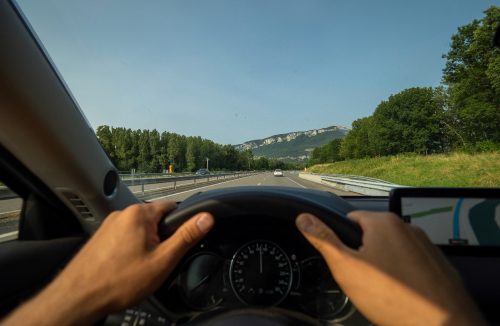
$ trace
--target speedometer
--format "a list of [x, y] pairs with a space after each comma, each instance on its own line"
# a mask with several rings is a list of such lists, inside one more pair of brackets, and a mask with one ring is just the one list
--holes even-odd
[[256, 240], [248, 243], [239, 248], [232, 259], [230, 269], [230, 279], [233, 290], [237, 297], [244, 303], [249, 305], [264, 306], [269, 306], [278, 304], [284, 299], [290, 290], [292, 282], [292, 269], [290, 261], [287, 255], [279, 246], [272, 242], [261, 240]]

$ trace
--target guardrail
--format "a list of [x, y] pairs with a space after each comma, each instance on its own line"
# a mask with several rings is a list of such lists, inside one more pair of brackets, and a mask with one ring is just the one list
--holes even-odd
[[[237, 172], [213, 173], [206, 175], [198, 175], [192, 174], [176, 175], [172, 176], [167, 174], [155, 174], [151, 173], [145, 174], [120, 174], [121, 182], [130, 187], [140, 186], [142, 188], [138, 191], [132, 191], [136, 194], [144, 195], [159, 190], [157, 189], [145, 189], [145, 185], [160, 184], [166, 184], [166, 187], [158, 188], [164, 190], [170, 188], [175, 190], [180, 186], [187, 186], [181, 182], [185, 182], [193, 181], [192, 184], [203, 182], [207, 183], [246, 176], [257, 173], [258, 172], [252, 171], [250, 172]], [[14, 198], [18, 197], [18, 195], [8, 188], [4, 186], [0, 186], [0, 200]]]
[[[252, 175], [258, 172], [243, 172], [223, 173], [204, 175], [176, 176], [170, 176], [154, 178], [146, 178], [123, 180], [121, 181], [129, 187], [133, 187], [140, 186], [140, 189], [132, 192], [137, 196], [142, 199], [146, 196], [161, 192], [174, 191], [179, 188], [186, 189], [190, 188], [191, 189], [197, 187], [199, 183], [210, 184], [217, 183], [223, 181]], [[145, 189], [145, 186], [152, 184], [161, 184], [162, 187], [151, 189]]]
[[242, 175], [248, 172], [233, 172], [231, 173], [222, 173], [202, 175], [196, 175], [192, 174], [186, 175], [177, 175], [173, 176], [164, 174], [154, 174], [128, 175], [127, 174], [128, 178], [124, 178], [124, 175], [120, 175], [121, 182], [128, 186], [132, 186], [144, 184], [149, 184], [169, 182], [184, 181], [184, 180], [217, 179], [237, 175]]
[[311, 173], [305, 173], [301, 172], [299, 177], [315, 182], [345, 191], [348, 191], [371, 196], [387, 196], [393, 188], [408, 187], [408, 186], [401, 185], [378, 179], [368, 177], [351, 175], [335, 174], [324, 175]]

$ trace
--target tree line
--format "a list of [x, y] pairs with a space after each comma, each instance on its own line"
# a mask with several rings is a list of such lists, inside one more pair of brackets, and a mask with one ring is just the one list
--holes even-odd
[[446, 60], [442, 78], [442, 85], [436, 88], [426, 87], [409, 88], [391, 96], [379, 104], [372, 115], [354, 121], [350, 132], [341, 140], [336, 140], [313, 150], [309, 164], [332, 162], [340, 160], [389, 155], [409, 152], [421, 154], [440, 153], [461, 150], [476, 152], [481, 151], [500, 150], [500, 49], [493, 47], [492, 40], [500, 21], [500, 7], [492, 6], [484, 12], [485, 16], [464, 26], [459, 27], [457, 33], [452, 36], [449, 52], [443, 56]]
[[209, 169], [223, 171], [254, 170], [266, 170], [279, 168], [284, 169], [290, 168], [290, 166], [278, 160], [268, 159], [263, 157], [255, 158], [250, 150], [238, 151], [231, 145], [221, 145], [210, 140], [167, 132], [160, 133], [156, 130], [133, 130], [121, 127], [112, 127], [105, 125], [97, 127], [96, 133], [98, 140], [110, 159], [119, 171], [130, 171], [134, 168], [137, 172], [150, 173], [158, 173], [168, 170], [169, 164], [173, 165], [175, 172], [193, 172], [198, 169], [207, 167], [207, 157]]

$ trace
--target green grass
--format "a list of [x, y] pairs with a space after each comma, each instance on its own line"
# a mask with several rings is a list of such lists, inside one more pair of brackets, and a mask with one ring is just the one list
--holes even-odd
[[461, 153], [425, 155], [409, 154], [352, 160], [333, 163], [316, 165], [309, 168], [307, 172], [331, 174], [346, 174], [366, 176], [376, 178], [403, 185], [414, 186], [438, 186], [461, 187], [500, 187], [500, 151], [488, 153], [472, 154]]

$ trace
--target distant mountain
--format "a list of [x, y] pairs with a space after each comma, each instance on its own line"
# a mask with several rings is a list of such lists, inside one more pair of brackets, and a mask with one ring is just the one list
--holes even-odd
[[325, 128], [303, 131], [299, 131], [276, 135], [262, 139], [248, 141], [242, 144], [235, 145], [235, 148], [241, 151], [249, 149], [253, 152], [254, 156], [259, 157], [275, 158], [287, 161], [303, 161], [308, 159], [313, 149], [329, 142], [334, 139], [343, 138], [350, 129], [342, 126], [333, 126]]

